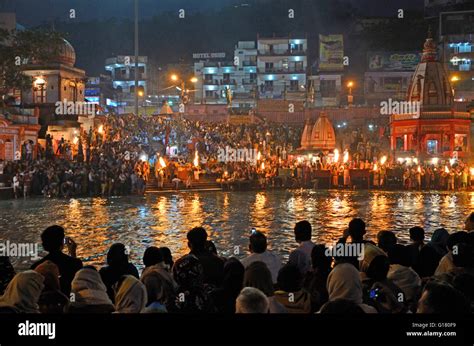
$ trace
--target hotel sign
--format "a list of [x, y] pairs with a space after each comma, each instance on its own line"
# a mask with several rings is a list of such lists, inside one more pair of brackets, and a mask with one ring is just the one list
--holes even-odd
[[219, 59], [224, 58], [226, 57], [226, 53], [222, 52], [218, 52], [216, 53], [194, 53], [193, 55], [193, 59]]

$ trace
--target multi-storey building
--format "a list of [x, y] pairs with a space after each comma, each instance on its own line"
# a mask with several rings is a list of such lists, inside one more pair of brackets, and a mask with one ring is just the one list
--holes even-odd
[[281, 38], [261, 38], [259, 37], [257, 41], [257, 70], [258, 98], [264, 99], [304, 100], [306, 95], [307, 44], [307, 39]]
[[[116, 57], [106, 59], [105, 66], [105, 70], [110, 73], [112, 80], [113, 87], [120, 95], [121, 102], [129, 106], [133, 105], [135, 94], [135, 60], [134, 56], [125, 56], [121, 55]], [[147, 83], [148, 79], [148, 58], [145, 56], [138, 56], [138, 86], [144, 94], [139, 97], [145, 97], [148, 93], [148, 87]]]
[[255, 108], [259, 99], [304, 100], [306, 95], [307, 39], [277, 38], [260, 38], [256, 41], [240, 41], [236, 44], [233, 59], [225, 59], [221, 54], [207, 54], [208, 59], [195, 62], [194, 71], [197, 81], [195, 88], [195, 103], [210, 104], [227, 104], [226, 90], [230, 88], [232, 96], [232, 107], [243, 109]]

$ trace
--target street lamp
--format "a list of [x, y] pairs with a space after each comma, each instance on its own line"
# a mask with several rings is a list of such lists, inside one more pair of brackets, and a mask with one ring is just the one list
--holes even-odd
[[455, 75], [453, 75], [450, 79], [452, 87], [452, 94], [454, 99], [455, 93], [455, 83], [456, 83], [460, 80], [459, 76]]
[[[189, 91], [186, 87], [185, 80], [180, 78], [178, 75], [174, 74], [173, 73], [170, 77], [170, 79], [174, 82], [178, 82], [179, 80], [181, 85], [180, 88], [181, 100], [184, 104], [185, 103], [188, 101], [185, 102], [185, 96]], [[190, 82], [194, 84], [198, 82], [198, 78], [194, 76], [190, 78]]]
[[354, 85], [354, 82], [350, 80], [350, 81], [347, 82], [348, 94], [348, 103], [350, 107], [353, 103], [353, 100], [352, 89]]

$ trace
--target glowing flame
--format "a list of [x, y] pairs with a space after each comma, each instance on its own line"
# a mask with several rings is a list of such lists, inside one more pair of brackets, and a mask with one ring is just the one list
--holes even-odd
[[472, 166], [470, 169], [470, 175], [473, 176], [474, 176], [474, 169]]
[[344, 152], [343, 159], [343, 163], [347, 163], [349, 160], [349, 153], [347, 150]]
[[380, 164], [383, 165], [385, 164], [387, 160], [387, 156], [382, 156], [381, 161], [380, 159]]
[[445, 166], [445, 173], [450, 173], [450, 171], [448, 167], [449, 166]]
[[195, 156], [193, 162], [194, 166], [197, 167], [199, 166], [199, 155], [197, 150], [196, 149]]
[[434, 157], [431, 161], [433, 165], [438, 165], [439, 159], [440, 158]]
[[79, 139], [77, 136], [75, 138], [74, 136], [73, 143], [75, 145], [78, 143]]
[[375, 163], [373, 167], [373, 170], [374, 172], [377, 171], [378, 167], [379, 166]]
[[452, 159], [449, 159], [449, 162], [450, 166], [453, 166], [456, 160], [454, 158], [450, 158]]
[[160, 165], [162, 168], [166, 168], [166, 163], [162, 157], [160, 157], [159, 160]]
[[260, 150], [257, 154], [257, 160], [258, 162], [261, 158], [261, 154]]
[[421, 166], [418, 166], [417, 170], [419, 174], [420, 172], [421, 174]]
[[339, 151], [338, 149], [334, 149], [334, 162], [336, 162], [336, 164], [339, 160], [340, 156]]
[[98, 133], [101, 134], [105, 133], [104, 132], [104, 126], [102, 125], [100, 125], [98, 129]]
[[416, 158], [414, 158], [413, 161], [415, 164], [418, 164], [418, 159]]
[[263, 161], [261, 164], [261, 169], [264, 170], [265, 168], [265, 164]]

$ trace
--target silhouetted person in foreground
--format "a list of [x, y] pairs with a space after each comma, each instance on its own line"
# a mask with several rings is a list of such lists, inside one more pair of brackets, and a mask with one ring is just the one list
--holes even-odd
[[217, 287], [221, 285], [222, 283], [224, 272], [224, 261], [206, 248], [208, 234], [205, 229], [201, 227], [197, 227], [190, 230], [187, 235], [188, 242], [188, 246], [190, 249], [190, 254], [192, 254], [198, 258], [203, 268], [203, 277], [204, 283]]
[[[77, 271], [81, 269], [83, 265], [81, 260], [76, 258], [75, 257], [76, 243], [70, 238], [65, 238], [64, 229], [60, 226], [55, 225], [47, 228], [42, 232], [41, 237], [42, 243], [44, 250], [48, 252], [48, 254], [40, 260], [34, 263], [31, 267], [31, 269], [35, 269], [40, 264], [48, 260], [57, 265], [60, 273], [60, 290], [68, 297], [71, 290], [71, 283]], [[71, 256], [64, 254], [62, 251], [65, 245], [66, 245]]]
[[114, 243], [110, 248], [107, 254], [107, 266], [101, 268], [99, 271], [101, 278], [107, 289], [107, 292], [111, 300], [114, 302], [115, 294], [113, 289], [113, 285], [124, 275], [131, 275], [137, 278], [139, 277], [137, 268], [133, 264], [129, 262], [128, 255], [125, 245], [121, 243]]

